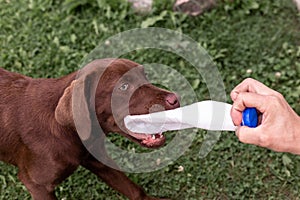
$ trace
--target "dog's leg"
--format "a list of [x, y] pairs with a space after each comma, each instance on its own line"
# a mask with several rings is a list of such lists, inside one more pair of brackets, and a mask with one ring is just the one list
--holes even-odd
[[108, 184], [110, 186], [119, 192], [123, 194], [131, 200], [156, 200], [156, 198], [153, 198], [146, 195], [142, 188], [137, 185], [130, 180], [124, 173], [115, 169], [109, 167], [103, 164], [91, 157], [90, 158], [84, 161], [81, 165], [95, 174]]
[[21, 181], [25, 186], [27, 188], [31, 195], [34, 200], [56, 200], [57, 198], [55, 197], [54, 190], [54, 186], [50, 185], [42, 185], [37, 183], [33, 180], [30, 177], [25, 170], [20, 170], [18, 174], [18, 176]]

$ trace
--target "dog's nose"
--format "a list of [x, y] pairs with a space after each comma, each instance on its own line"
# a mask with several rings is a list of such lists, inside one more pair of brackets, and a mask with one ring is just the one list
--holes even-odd
[[179, 98], [178, 95], [177, 95], [173, 93], [172, 94], [168, 94], [166, 97], [166, 101], [168, 105], [173, 106], [171, 107], [175, 108], [180, 106]]

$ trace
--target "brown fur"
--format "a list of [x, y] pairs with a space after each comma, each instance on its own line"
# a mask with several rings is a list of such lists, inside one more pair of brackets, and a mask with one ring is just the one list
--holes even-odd
[[[75, 79], [79, 71], [57, 79], [34, 79], [15, 73], [9, 72], [0, 68], [0, 160], [15, 165], [19, 168], [18, 176], [35, 200], [56, 199], [54, 192], [55, 187], [71, 174], [81, 165], [94, 173], [109, 185], [130, 199], [156, 199], [147, 196], [141, 188], [127, 178], [124, 173], [103, 164], [94, 158], [83, 145], [76, 131], [72, 113], [72, 96], [74, 87], [89, 89], [88, 77], [95, 74], [93, 70], [89, 71], [83, 78]], [[122, 80], [124, 74], [134, 69], [134, 73], [129, 73], [130, 88], [139, 83], [148, 83], [135, 88], [129, 101], [129, 114], [141, 114], [148, 113], [152, 105], [157, 104], [161, 105], [166, 109], [178, 108], [179, 104], [175, 94], [158, 88], [147, 82], [142, 69], [137, 63], [123, 59], [104, 59], [94, 61], [91, 65], [95, 68], [103, 68], [103, 73], [97, 87], [94, 101], [95, 105], [93, 109], [96, 113], [99, 123], [106, 134], [113, 132], [123, 135], [141, 144], [140, 140], [127, 133], [122, 122], [123, 118], [127, 115], [125, 101], [129, 98], [126, 92], [118, 90], [118, 85]], [[115, 112], [118, 112], [119, 119], [115, 119], [112, 113], [111, 103], [113, 91], [116, 91]], [[87, 127], [91, 127], [91, 121], [87, 118], [82, 120]], [[88, 131], [83, 139], [87, 139], [91, 136]], [[152, 147], [159, 147], [165, 141], [162, 141]], [[87, 103], [81, 102], [83, 107], [90, 107]], [[104, 69], [105, 64], [109, 63], [108, 67]]]

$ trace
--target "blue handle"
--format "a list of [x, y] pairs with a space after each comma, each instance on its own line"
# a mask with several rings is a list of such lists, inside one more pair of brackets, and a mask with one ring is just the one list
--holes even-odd
[[256, 108], [247, 108], [243, 111], [242, 116], [242, 121], [241, 125], [243, 126], [247, 126], [253, 128], [257, 127], [258, 123], [258, 114]]

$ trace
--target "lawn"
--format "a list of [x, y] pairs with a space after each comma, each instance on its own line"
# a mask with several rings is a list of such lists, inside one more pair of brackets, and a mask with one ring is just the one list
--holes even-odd
[[[155, 1], [153, 11], [144, 15], [135, 14], [127, 3], [115, 0], [85, 0], [81, 1], [71, 0], [56, 1], [52, 0], [0, 0], [0, 67], [34, 77], [56, 78], [65, 75], [79, 68], [83, 58], [96, 47], [115, 35], [128, 30], [145, 27], [158, 27], [170, 29], [187, 35], [203, 47], [212, 58], [218, 70], [227, 95], [225, 100], [230, 103], [229, 92], [246, 77], [255, 78], [283, 94], [292, 107], [300, 114], [300, 16], [291, 1], [283, 0], [270, 1], [248, 0], [223, 1], [214, 9], [200, 16], [192, 17], [173, 12], [171, 0]], [[184, 154], [167, 166], [157, 171], [141, 173], [128, 173], [129, 177], [144, 188], [149, 195], [181, 200], [216, 199], [300, 199], [300, 157], [285, 153], [278, 153], [258, 147], [240, 143], [233, 132], [222, 132], [212, 150], [205, 156], [199, 154], [203, 141], [219, 136], [202, 130], [190, 130], [196, 133], [191, 145]], [[160, 49], [141, 49], [127, 53], [122, 56], [140, 63], [159, 63], [175, 69], [189, 82], [199, 101], [210, 98], [205, 81], [185, 59], [171, 52], [167, 52]], [[127, 199], [120, 195], [83, 168], [79, 169], [55, 190], [59, 199]], [[4, 163], [0, 163], [0, 199], [30, 199], [29, 194], [17, 178], [17, 169]], [[141, 152], [145, 150], [125, 139], [118, 137], [110, 138], [115, 144], [127, 149], [134, 149]], [[171, 141], [176, 132], [169, 134], [167, 143]], [[182, 100], [188, 102], [187, 98]]]

